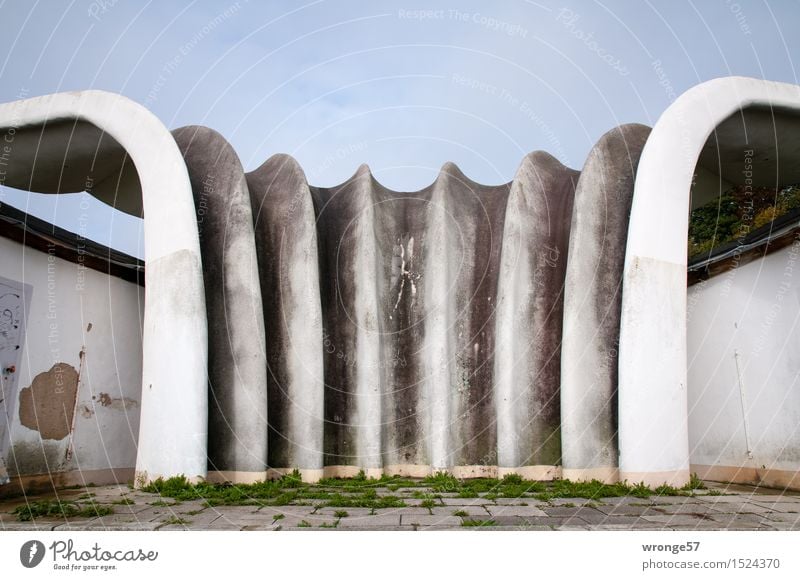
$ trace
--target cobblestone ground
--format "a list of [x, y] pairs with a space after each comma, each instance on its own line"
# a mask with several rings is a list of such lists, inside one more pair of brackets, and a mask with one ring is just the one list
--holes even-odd
[[[665, 530], [800, 530], [800, 494], [738, 485], [726, 485], [706, 482], [707, 490], [699, 490], [692, 496], [661, 496], [648, 498], [622, 497], [595, 500], [560, 498], [544, 502], [529, 498], [460, 498], [444, 493], [423, 508], [423, 500], [403, 496], [408, 507], [375, 509], [322, 507], [322, 501], [301, 505], [271, 506], [207, 506], [201, 501], [180, 502], [131, 489], [125, 485], [65, 490], [56, 495], [19, 497], [0, 500], [0, 530], [317, 530]], [[47, 499], [58, 499], [63, 502], [88, 501], [112, 508], [115, 513], [101, 517], [38, 518], [22, 523], [13, 512], [19, 505]], [[401, 490], [398, 495], [410, 495], [413, 490]], [[390, 492], [378, 487], [378, 495]]]

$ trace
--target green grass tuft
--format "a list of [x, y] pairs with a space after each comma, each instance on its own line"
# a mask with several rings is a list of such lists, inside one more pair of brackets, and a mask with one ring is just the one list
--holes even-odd
[[16, 515], [19, 521], [29, 521], [39, 518], [64, 518], [81, 517], [86, 518], [106, 516], [114, 513], [114, 509], [110, 506], [92, 503], [86, 504], [81, 504], [56, 500], [41, 500], [22, 505], [17, 507], [12, 513]]

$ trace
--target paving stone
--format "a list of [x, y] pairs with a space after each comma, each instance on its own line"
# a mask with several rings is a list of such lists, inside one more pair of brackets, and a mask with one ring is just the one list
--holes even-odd
[[[260, 513], [258, 512], [265, 508], [258, 506], [211, 506], [206, 509], [218, 512], [221, 516], [226, 514], [231, 515], [238, 514], [243, 515]], [[171, 513], [175, 513], [173, 509]], [[305, 509], [310, 509], [306, 507]]]
[[240, 528], [241, 531], [275, 531], [279, 529], [279, 523], [273, 523], [275, 524], [270, 524], [256, 525], [258, 524], [250, 525], [245, 525]]
[[404, 496], [403, 500], [406, 505], [410, 507], [419, 507], [423, 502], [430, 501], [434, 501], [438, 505], [444, 505], [440, 499], [431, 498], [426, 500], [427, 499], [409, 498], [405, 498]]
[[541, 517], [532, 516], [528, 517], [518, 517], [521, 521], [520, 526], [539, 526], [543, 525], [551, 527], [556, 526], [566, 525], [575, 521], [574, 519], [559, 517]]
[[642, 517], [647, 521], [653, 523], [659, 523], [672, 526], [681, 525], [690, 525], [706, 522], [714, 523], [714, 520], [706, 519], [700, 517], [684, 514], [678, 514], [676, 515], [646, 516]]
[[[145, 518], [139, 517], [139, 514], [114, 514], [112, 515], [104, 516], [97, 518], [92, 518], [92, 521], [96, 521], [108, 526], [146, 524], [161, 519], [165, 519], [170, 516], [165, 515], [161, 518]], [[73, 519], [70, 523], [81, 523], [81, 521], [77, 519]]]
[[460, 526], [462, 521], [460, 517], [450, 516], [424, 515], [408, 514], [403, 511], [401, 518], [401, 525], [436, 526]]
[[765, 507], [773, 511], [784, 513], [798, 513], [800, 516], [800, 502], [776, 502], [754, 501], [749, 505], [753, 505]]
[[598, 514], [588, 514], [578, 517], [570, 519], [570, 523], [580, 524], [580, 521], [584, 522], [593, 526], [600, 525], [612, 525], [631, 526], [648, 525], [652, 523], [638, 516], [607, 515], [599, 512]]
[[[148, 510], [152, 507], [144, 503], [139, 504], [123, 505], [110, 505], [108, 506], [114, 509], [115, 514], [134, 514]], [[186, 508], [182, 505], [170, 509], [176, 509], [180, 508], [183, 512], [192, 510], [191, 507]], [[201, 506], [195, 509], [202, 509]]]
[[601, 500], [601, 498], [594, 499], [578, 498], [552, 498], [548, 503], [555, 507], [562, 507], [566, 504], [573, 504], [576, 506], [583, 506], [587, 504], [598, 504]]
[[655, 502], [649, 498], [641, 498], [630, 496], [622, 496], [620, 497], [612, 497], [604, 498], [596, 503], [598, 504], [613, 505], [627, 505], [634, 504], [651, 505]]
[[[288, 506], [266, 506], [254, 512], [256, 514], [264, 514], [275, 515], [279, 514], [287, 516], [292, 515], [308, 515], [319, 509], [314, 506], [300, 506], [290, 505]], [[336, 508], [340, 510], [344, 508]]]
[[323, 515], [336, 517], [335, 512], [347, 512], [348, 516], [347, 517], [369, 516], [372, 512], [372, 508], [340, 508], [326, 507], [317, 509], [314, 513], [314, 515]]
[[341, 532], [362, 531], [376, 532], [377, 531], [407, 531], [411, 532], [416, 530], [413, 526], [408, 526], [391, 525], [387, 526], [344, 526], [340, 525], [335, 529]]
[[221, 523], [220, 524], [218, 520], [203, 528], [204, 530], [219, 531], [236, 531], [241, 529], [242, 524], [234, 523], [231, 522]]
[[780, 513], [767, 507], [752, 503], [744, 503], [738, 504], [729, 502], [723, 503], [709, 504], [706, 506], [711, 512], [737, 514], [762, 514]]
[[[690, 504], [676, 504], [660, 506], [655, 506], [648, 511], [657, 513], [650, 513], [647, 515], [670, 515], [685, 514], [704, 515], [717, 514], [721, 513], [717, 507], [709, 505], [692, 503]], [[735, 504], [719, 504], [717, 505], [732, 506]]]
[[647, 506], [632, 506], [625, 504], [618, 504], [616, 505], [599, 505], [595, 508], [600, 512], [608, 515], [623, 516], [661, 515], [664, 513], [656, 510], [659, 508]]
[[375, 515], [371, 516], [342, 518], [339, 523], [339, 528], [369, 528], [393, 526], [397, 527], [401, 525], [401, 517], [398, 513], [393, 515]]
[[536, 501], [532, 498], [507, 498], [499, 497], [494, 499], [492, 503], [498, 505], [509, 506], [513, 505], [517, 506], [524, 503], [528, 504], [531, 500]]
[[431, 515], [431, 511], [427, 508], [417, 507], [407, 507], [405, 508], [385, 508], [376, 510], [378, 514], [400, 514], [409, 516], [412, 515]]
[[[247, 525], [269, 525], [275, 522], [280, 522], [287, 518], [282, 518], [275, 520], [270, 514], [256, 515], [251, 515], [245, 514], [243, 515], [222, 515], [207, 525], [226, 525], [226, 524], [242, 526]], [[331, 517], [324, 520], [316, 519], [320, 521], [326, 521], [329, 519], [335, 522], [335, 518]], [[312, 524], [311, 516], [305, 518]]]
[[800, 514], [789, 513], [775, 512], [767, 512], [769, 513], [754, 514], [764, 516], [766, 520], [774, 522], [778, 522], [794, 524], [800, 524]]
[[662, 530], [679, 531], [716, 531], [725, 530], [725, 528], [719, 524], [700, 521], [699, 523], [686, 524], [662, 525]]
[[759, 526], [770, 520], [755, 514], [716, 514], [709, 517], [712, 521], [717, 522], [726, 526]]
[[[701, 503], [705, 499], [698, 496], [652, 496], [649, 498], [653, 505], [667, 505], [684, 504]], [[716, 496], [720, 498], [724, 496]]]
[[483, 498], [442, 498], [441, 501], [443, 505], [450, 506], [460, 506], [483, 505], [492, 504], [494, 503]]
[[107, 524], [100, 521], [94, 520], [86, 523], [80, 523], [72, 522], [55, 527], [54, 531], [149, 531], [153, 531], [159, 528], [158, 522], [135, 522], [125, 523]]
[[662, 525], [648, 522], [643, 523], [627, 524], [594, 524], [590, 526], [591, 530], [620, 531], [631, 530], [660, 530], [664, 529]]
[[131, 516], [124, 516], [127, 517], [132, 517], [139, 521], [143, 521], [145, 522], [172, 516], [178, 517], [175, 512], [168, 508], [149, 508], [144, 510], [139, 511]]
[[749, 501], [758, 501], [758, 496], [753, 496], [749, 495], [731, 495], [709, 496], [710, 495], [702, 496], [695, 496], [694, 500], [700, 503], [709, 503], [713, 504], [720, 503], [745, 503]]
[[[488, 516], [490, 517], [479, 516], [470, 518], [463, 518], [464, 520], [468, 520], [472, 519], [476, 520], [491, 521], [495, 522], [496, 526], [522, 526], [526, 524], [526, 521], [517, 516]], [[486, 526], [489, 527], [495, 527], [493, 526]]]
[[402, 494], [411, 494], [419, 492], [420, 493], [431, 494], [435, 494], [440, 492], [435, 492], [432, 488], [428, 487], [410, 487], [408, 488], [401, 488], [395, 493]]
[[474, 532], [502, 532], [539, 531], [553, 531], [549, 526], [533, 526], [525, 527], [518, 525], [495, 525], [493, 526], [469, 527], [452, 528], [451, 531]]
[[0, 529], [7, 531], [25, 530], [44, 531], [52, 530], [59, 525], [63, 525], [67, 522], [63, 520], [54, 521], [38, 520], [40, 521], [30, 522], [3, 523]]
[[475, 515], [486, 516], [490, 514], [484, 507], [479, 505], [477, 506], [472, 505], [470, 506], [450, 506], [433, 508], [433, 515], [441, 516], [448, 515], [455, 515], [455, 512], [464, 512], [469, 516], [477, 516]]
[[486, 509], [492, 516], [546, 516], [547, 514], [541, 509], [531, 506], [487, 506]]
[[553, 529], [557, 531], [583, 531], [592, 529], [591, 527], [586, 525], [565, 524], [563, 525], [555, 526]]
[[544, 508], [543, 512], [549, 516], [562, 517], [580, 517], [584, 515], [591, 517], [597, 515], [606, 516], [606, 515], [594, 508], [578, 507], [571, 508], [565, 507], [556, 507], [554, 508]]
[[[310, 524], [311, 527], [318, 527], [321, 523], [334, 524], [338, 519], [330, 516], [306, 516], [302, 517], [294, 516], [287, 516], [274, 522], [276, 523], [284, 528], [293, 527], [297, 527], [300, 523], [304, 521]], [[251, 519], [248, 524], [254, 523]]]
[[[553, 531], [552, 527], [545, 525], [536, 525], [528, 524], [524, 522], [513, 526], [497, 526], [482, 528], [477, 528], [477, 530], [514, 531]], [[470, 528], [462, 528], [466, 530]]]
[[777, 530], [784, 531], [800, 530], [800, 523], [793, 524], [786, 522], [775, 522], [771, 521], [766, 524], [769, 528]]

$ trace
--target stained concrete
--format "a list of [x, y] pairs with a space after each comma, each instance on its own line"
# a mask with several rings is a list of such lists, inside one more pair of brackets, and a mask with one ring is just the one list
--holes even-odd
[[323, 352], [324, 344], [315, 212], [310, 191], [302, 170], [294, 159], [285, 155], [275, 155], [246, 176], [252, 209], [266, 336], [268, 411], [268, 457], [270, 466], [299, 468], [303, 470], [320, 470], [323, 466]]
[[503, 237], [503, 250], [498, 307], [497, 329], [499, 340], [495, 365], [498, 432], [498, 466], [508, 468], [536, 465], [559, 465], [561, 456], [560, 419], [560, 371], [564, 281], [568, 252], [574, 192], [579, 173], [564, 166], [548, 153], [537, 151], [524, 158], [512, 184]]
[[566, 478], [616, 480], [618, 453], [617, 430], [617, 389], [619, 334], [622, 297], [622, 278], [629, 216], [638, 161], [650, 131], [645, 125], [630, 124], [618, 127], [604, 134], [591, 150], [583, 168], [576, 189], [565, 284], [563, 344], [560, 360], [561, 372], [563, 464]]
[[214, 471], [265, 473], [267, 466], [267, 404], [264, 318], [263, 314], [249, 193], [241, 164], [234, 150], [222, 136], [209, 128], [190, 126], [172, 132], [184, 158], [192, 186], [197, 214], [197, 224], [201, 247], [206, 309], [209, 328], [208, 369], [208, 469]]

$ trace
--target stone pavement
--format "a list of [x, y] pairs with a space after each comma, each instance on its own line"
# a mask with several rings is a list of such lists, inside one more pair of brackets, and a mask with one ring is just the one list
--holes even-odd
[[[594, 500], [562, 498], [544, 502], [531, 498], [460, 498], [441, 493], [430, 507], [422, 507], [420, 499], [404, 498], [409, 507], [373, 509], [369, 508], [335, 508], [318, 505], [258, 506], [227, 506], [207, 507], [199, 500], [181, 502], [131, 489], [125, 485], [63, 490], [57, 496], [62, 501], [90, 501], [113, 508], [114, 514], [101, 517], [41, 518], [21, 523], [12, 512], [17, 506], [43, 499], [57, 499], [54, 495], [0, 499], [0, 530], [288, 530], [642, 530], [800, 530], [800, 493], [706, 482], [708, 489], [689, 497], [679, 496], [623, 497]], [[378, 487], [378, 494], [386, 492]]]

